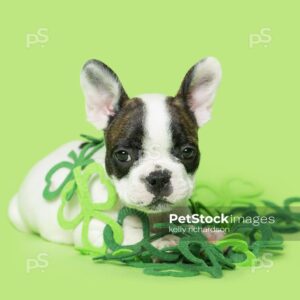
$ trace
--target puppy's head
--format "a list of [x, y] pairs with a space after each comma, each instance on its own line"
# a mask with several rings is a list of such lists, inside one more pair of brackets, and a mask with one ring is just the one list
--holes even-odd
[[88, 120], [99, 129], [103, 129], [105, 134], [106, 151], [105, 164], [108, 175], [112, 178], [120, 198], [126, 205], [149, 212], [156, 212], [167, 211], [176, 206], [182, 205], [191, 195], [193, 188], [194, 174], [198, 167], [200, 159], [197, 130], [210, 119], [212, 105], [216, 90], [221, 78], [221, 70], [220, 65], [216, 59], [211, 57], [200, 61], [190, 69], [186, 75], [176, 96], [170, 97], [158, 94], [151, 94], [141, 95], [130, 99], [124, 89], [115, 73], [106, 65], [96, 60], [90, 60], [85, 64], [81, 73], [81, 83], [86, 100], [86, 109]]

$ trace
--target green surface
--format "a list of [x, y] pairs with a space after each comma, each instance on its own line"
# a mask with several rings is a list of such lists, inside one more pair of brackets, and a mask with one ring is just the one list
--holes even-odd
[[[183, 299], [187, 297], [233, 297], [237, 294], [242, 298], [269, 297], [277, 298], [295, 294], [298, 289], [300, 242], [287, 242], [284, 255], [273, 259], [271, 266], [252, 271], [248, 268], [226, 273], [222, 279], [213, 280], [207, 276], [187, 278], [157, 278], [143, 275], [139, 269], [92, 263], [89, 256], [82, 256], [72, 248], [48, 243], [35, 236], [22, 234], [13, 229], [7, 221], [6, 210], [9, 200], [16, 191], [29, 168], [38, 160], [63, 143], [77, 138], [79, 133], [95, 135], [96, 131], [86, 122], [82, 94], [79, 87], [79, 70], [88, 58], [98, 58], [112, 67], [120, 77], [129, 96], [152, 91], [174, 95], [187, 69], [199, 59], [208, 55], [217, 56], [223, 67], [223, 81], [218, 94], [212, 121], [199, 131], [202, 156], [199, 178], [214, 184], [233, 176], [256, 181], [265, 188], [267, 197], [279, 203], [283, 198], [300, 194], [299, 89], [299, 6], [296, 1], [182, 1], [181, 5], [172, 1], [114, 1], [85, 1], [79, 5], [73, 1], [45, 2], [28, 0], [20, 3], [10, 2], [2, 4], [0, 21], [1, 41], [1, 90], [0, 129], [2, 138], [1, 155], [2, 159], [0, 196], [1, 254], [1, 296], [11, 298], [52, 299], [62, 295], [78, 299], [90, 297], [154, 298]], [[41, 27], [48, 30], [48, 42], [26, 47], [26, 35], [36, 33]], [[256, 34], [264, 28], [270, 28], [271, 42], [249, 46], [249, 34]], [[40, 260], [40, 267], [26, 273], [26, 264], [39, 256], [47, 259], [46, 265]]]

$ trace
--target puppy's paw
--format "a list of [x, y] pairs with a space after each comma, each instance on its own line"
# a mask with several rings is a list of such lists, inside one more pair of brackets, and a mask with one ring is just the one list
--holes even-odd
[[208, 241], [208, 242], [213, 243], [215, 243], [220, 240], [224, 238], [225, 235], [224, 232], [216, 232], [206, 231], [202, 233], [206, 236], [206, 237]]
[[178, 245], [180, 238], [174, 235], [169, 234], [152, 242], [152, 245], [156, 248], [160, 250], [167, 247], [170, 247]]

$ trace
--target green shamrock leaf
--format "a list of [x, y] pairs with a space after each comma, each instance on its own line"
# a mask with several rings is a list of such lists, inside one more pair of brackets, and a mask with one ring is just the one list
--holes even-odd
[[245, 255], [245, 259], [241, 262], [235, 263], [235, 265], [240, 266], [251, 266], [256, 258], [256, 256], [249, 250], [247, 242], [237, 239], [225, 239], [218, 241], [216, 244], [219, 249], [223, 251], [224, 250], [229, 247], [232, 247], [232, 250], [235, 252], [241, 253]]
[[[68, 155], [71, 161], [63, 161], [55, 165], [50, 169], [45, 178], [46, 185], [43, 191], [43, 197], [48, 201], [54, 200], [59, 196], [66, 185], [69, 182], [74, 178], [73, 170], [79, 166], [83, 168], [93, 162], [92, 157], [94, 153], [100, 149], [103, 145], [103, 141], [96, 144], [92, 143], [88, 143], [84, 146], [78, 156], [75, 151], [71, 151]], [[69, 169], [69, 172], [65, 178], [55, 190], [51, 190], [52, 182], [52, 178], [55, 173], [62, 169]], [[69, 191], [68, 195], [67, 200], [71, 199], [75, 191], [76, 186], [72, 185], [73, 189]]]
[[[89, 164], [83, 171], [80, 165], [73, 170], [74, 175], [74, 179], [67, 183], [61, 193], [61, 205], [58, 211], [58, 222], [63, 229], [75, 229], [82, 221], [82, 231], [81, 235], [82, 241], [82, 246], [79, 250], [84, 253], [95, 254], [99, 255], [105, 253], [107, 248], [105, 243], [99, 248], [94, 246], [90, 241], [88, 237], [89, 225], [92, 219], [96, 219], [110, 226], [112, 230], [114, 237], [118, 243], [121, 243], [123, 239], [123, 234], [121, 226], [114, 220], [105, 214], [105, 211], [111, 210], [116, 203], [117, 197], [114, 187], [106, 175], [103, 167], [94, 162], [94, 163]], [[94, 203], [91, 197], [89, 188], [90, 178], [96, 174], [99, 176], [100, 183], [106, 187], [108, 195], [106, 202], [102, 203]], [[69, 200], [69, 196], [74, 189], [78, 199], [81, 209], [80, 213], [71, 220], [67, 220], [64, 215], [64, 210]]]

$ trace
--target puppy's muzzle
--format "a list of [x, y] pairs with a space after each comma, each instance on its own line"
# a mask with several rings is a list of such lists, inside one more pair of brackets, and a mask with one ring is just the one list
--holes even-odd
[[154, 198], [161, 198], [169, 196], [172, 192], [171, 179], [171, 173], [169, 170], [165, 169], [163, 170], [157, 170], [150, 173], [145, 179], [145, 183], [147, 190], [155, 196]]

